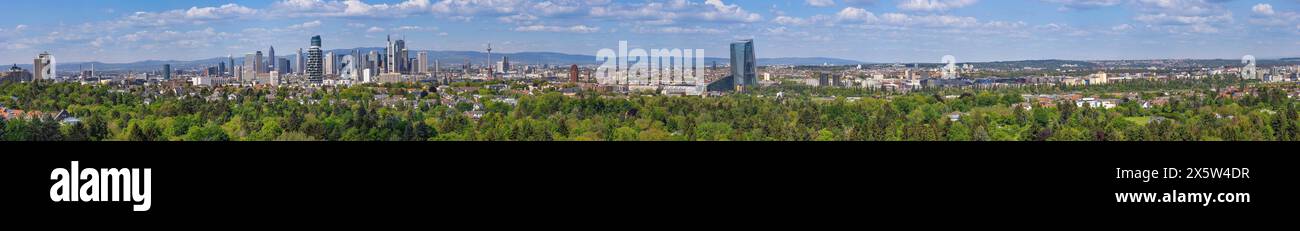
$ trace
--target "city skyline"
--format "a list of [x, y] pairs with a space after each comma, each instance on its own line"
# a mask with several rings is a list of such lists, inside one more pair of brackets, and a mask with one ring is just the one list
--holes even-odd
[[828, 57], [870, 62], [938, 62], [943, 55], [954, 55], [962, 62], [1050, 59], [1094, 60], [1187, 58], [1200, 59], [1240, 57], [1249, 54], [1260, 58], [1299, 57], [1300, 39], [1300, 1], [1199, 0], [1041, 0], [1009, 1], [951, 0], [895, 0], [708, 1], [682, 0], [652, 1], [535, 1], [413, 0], [327, 1], [323, 0], [115, 2], [58, 0], [46, 2], [15, 2], [7, 5], [17, 15], [0, 21], [0, 63], [29, 63], [35, 55], [48, 50], [63, 62], [101, 62], [118, 63], [151, 60], [195, 60], [250, 53], [276, 46], [291, 50], [308, 48], [305, 38], [318, 34], [330, 41], [324, 50], [382, 46], [388, 34], [406, 41], [411, 50], [447, 50], [482, 51], [492, 42], [497, 53], [550, 52], [589, 55], [625, 39], [646, 47], [683, 47], [705, 49], [708, 57], [726, 57], [729, 40], [755, 39], [758, 58], [801, 57]]

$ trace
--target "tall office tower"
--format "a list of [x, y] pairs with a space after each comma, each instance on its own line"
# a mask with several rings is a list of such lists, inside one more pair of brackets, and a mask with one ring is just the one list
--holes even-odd
[[394, 43], [393, 42], [390, 35], [388, 35], [386, 41], [386, 45], [384, 49], [383, 58], [380, 59], [380, 64], [381, 68], [380, 72], [385, 73], [392, 72], [392, 65], [388, 61], [392, 60], [395, 55]]
[[322, 82], [324, 76], [322, 59], [321, 40], [320, 36], [316, 35], [311, 38], [311, 45], [308, 52], [307, 70], [308, 82], [318, 84]]
[[417, 66], [419, 62], [418, 58], [413, 57], [408, 59], [406, 63], [407, 63], [406, 67], [403, 69], [408, 73], [415, 73], [418, 71], [416, 67]]
[[398, 65], [399, 69], [399, 73], [407, 74], [413, 71], [411, 59], [409, 55], [409, 50], [404, 47], [404, 40], [397, 40], [402, 46], [399, 53], [400, 62]]
[[257, 53], [249, 53], [245, 55], [244, 63], [242, 66], [241, 76], [236, 80], [241, 82], [247, 79], [251, 79], [255, 78], [257, 73], [259, 73], [257, 67], [260, 66], [260, 60]]
[[349, 68], [352, 68], [351, 72], [352, 74], [352, 80], [356, 81], [357, 80], [362, 79], [360, 76], [365, 68], [367, 58], [361, 54], [359, 49], [355, 49], [351, 52], [350, 56], [352, 56], [351, 65]]
[[501, 73], [508, 74], [511, 67], [509, 62], [508, 57], [503, 55], [502, 58], [501, 64], [499, 68]]
[[236, 65], [235, 60], [233, 57], [233, 54], [228, 54], [229, 63], [230, 67], [230, 75], [236, 75], [234, 74], [239, 72], [236, 70], [234, 70]]
[[257, 73], [266, 73], [270, 71], [267, 69], [265, 64], [266, 62], [264, 58], [263, 54], [260, 50], [255, 53], [255, 62], [253, 63], [254, 69]]
[[433, 67], [431, 71], [433, 79], [437, 80], [440, 76], [439, 75], [440, 69], [440, 65], [439, 60], [434, 60]]
[[35, 73], [32, 80], [54, 80], [57, 76], [57, 64], [53, 55], [52, 55], [47, 52], [43, 52], [37, 56], [34, 60], [34, 66]]
[[276, 71], [278, 72], [282, 75], [286, 75], [291, 72], [290, 71], [290, 60], [285, 58], [280, 58], [277, 63], [277, 67], [278, 67]]
[[579, 80], [578, 66], [575, 64], [576, 65], [571, 65], [569, 69], [569, 81], [572, 83], [577, 83]]
[[232, 69], [233, 76], [236, 78], [237, 82], [241, 82], [243, 78], [244, 74], [244, 70], [242, 65], [238, 65], [240, 66], [235, 66]]
[[382, 56], [376, 51], [372, 50], [369, 55], [368, 65], [367, 67], [371, 71], [365, 76], [372, 77], [378, 74], [382, 65], [383, 61]]
[[294, 70], [297, 74], [301, 75], [305, 72], [306, 66], [305, 62], [305, 58], [303, 54], [303, 50], [301, 47], [298, 51]]
[[269, 56], [267, 60], [268, 64], [263, 66], [271, 67], [267, 70], [268, 74], [271, 71], [279, 70], [278, 65], [278, 60], [275, 54], [274, 46], [270, 46], [268, 54]]
[[428, 66], [429, 65], [428, 60], [428, 52], [419, 52], [417, 56], [416, 68], [415, 68], [417, 73], [424, 74], [429, 73]]
[[731, 72], [736, 91], [741, 92], [745, 91], [757, 85], [757, 70], [753, 42], [752, 38], [747, 40], [740, 40], [732, 43], [730, 52]]
[[409, 69], [407, 69], [409, 57], [409, 53], [405, 45], [405, 41], [400, 39], [395, 41], [391, 39], [391, 34], [388, 38], [388, 45], [386, 49], [384, 68], [386, 73], [409, 73]]
[[164, 64], [163, 66], [163, 70], [162, 77], [163, 75], [163, 80], [170, 80], [171, 78], [172, 72], [171, 65], [169, 64]]
[[227, 65], [225, 61], [222, 61], [218, 66], [215, 75], [218, 76], [223, 75], [224, 72], [225, 74], [227, 67]]
[[324, 74], [328, 75], [332, 75], [336, 74], [337, 68], [336, 56], [335, 56], [334, 52], [330, 51], [331, 52], [327, 52], [324, 58]]

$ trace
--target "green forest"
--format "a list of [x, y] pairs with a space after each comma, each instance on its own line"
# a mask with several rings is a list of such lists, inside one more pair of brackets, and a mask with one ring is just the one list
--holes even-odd
[[[6, 83], [0, 86], [0, 107], [54, 113], [64, 110], [81, 122], [66, 123], [53, 119], [12, 119], [0, 121], [0, 141], [500, 141], [1220, 141], [1300, 141], [1300, 118], [1297, 114], [1297, 100], [1286, 97], [1292, 84], [1264, 84], [1217, 78], [1205, 80], [1165, 81], [1137, 81], [1089, 87], [1074, 86], [949, 89], [893, 94], [861, 89], [825, 89], [802, 87], [771, 87], [757, 90], [754, 94], [731, 94], [721, 97], [678, 97], [651, 95], [603, 95], [586, 92], [573, 97], [550, 91], [534, 95], [504, 93], [518, 99], [517, 105], [489, 101], [483, 103], [483, 117], [477, 120], [465, 115], [467, 105], [444, 106], [438, 103], [439, 95], [432, 84], [362, 85], [306, 91], [302, 88], [180, 87], [188, 91], [178, 94], [170, 88], [151, 87], [120, 90], [107, 86], [70, 83]], [[1166, 105], [1145, 108], [1136, 101], [1126, 101], [1111, 109], [1080, 107], [1068, 102], [1028, 109], [1016, 105], [1025, 101], [1021, 94], [1074, 93], [1103, 96], [1115, 92], [1139, 92], [1145, 98], [1177, 93]], [[1252, 87], [1255, 92], [1238, 97], [1225, 97], [1210, 90], [1227, 86]], [[380, 94], [420, 100], [416, 103], [385, 106], [374, 98]], [[483, 90], [471, 94], [499, 94]]]

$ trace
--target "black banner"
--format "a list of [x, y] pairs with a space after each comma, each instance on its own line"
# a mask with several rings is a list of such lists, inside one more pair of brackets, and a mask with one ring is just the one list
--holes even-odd
[[[71, 218], [101, 218], [237, 226], [254, 222], [327, 225], [318, 221], [380, 223], [389, 225], [439, 223], [498, 225], [531, 222], [544, 226], [609, 222], [625, 225], [729, 217], [749, 219], [814, 219], [849, 223], [859, 219], [890, 221], [894, 218], [984, 219], [1028, 219], [1067, 222], [1101, 219], [1120, 221], [1152, 221], [1154, 216], [1181, 222], [1199, 222], [1188, 214], [1274, 219], [1296, 205], [1295, 193], [1289, 190], [1297, 177], [1285, 155], [1216, 152], [1224, 148], [1282, 144], [1120, 144], [1074, 143], [1062, 144], [794, 143], [226, 143], [81, 143], [59, 145], [75, 151], [17, 153], [4, 156], [5, 198], [16, 201], [8, 206], [19, 222]], [[142, 168], [152, 169], [148, 211], [132, 211], [141, 201], [95, 202], [53, 200], [51, 194], [59, 181], [50, 178], [57, 169], [69, 169], [74, 160], [81, 169]], [[1153, 202], [1124, 202], [1120, 196], [1155, 194], [1157, 200], [1169, 193], [1173, 201]], [[45, 143], [8, 143], [36, 150]], [[1229, 175], [1212, 176], [1208, 173], [1228, 169]], [[1166, 150], [1156, 155], [1151, 146]]]

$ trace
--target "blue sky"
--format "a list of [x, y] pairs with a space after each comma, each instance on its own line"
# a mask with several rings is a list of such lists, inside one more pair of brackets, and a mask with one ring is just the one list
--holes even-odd
[[742, 0], [260, 0], [130, 1], [48, 0], [5, 2], [6, 16], [0, 19], [0, 63], [27, 63], [41, 51], [50, 51], [62, 62], [100, 61], [127, 62], [146, 60], [190, 60], [241, 54], [275, 46], [279, 55], [305, 48], [311, 35], [321, 34], [327, 49], [384, 46], [384, 36], [406, 37], [410, 48], [440, 50], [482, 50], [490, 41], [497, 52], [546, 51], [594, 55], [599, 48], [616, 48], [619, 40], [627, 40], [633, 47], [705, 49], [709, 57], [725, 57], [730, 40], [755, 38], [758, 57], [831, 57], [873, 62], [938, 62], [943, 55], [955, 55], [961, 62], [1040, 59], [1236, 58], [1248, 54], [1263, 58], [1300, 56], [1300, 0], [791, 0], [784, 1]]

